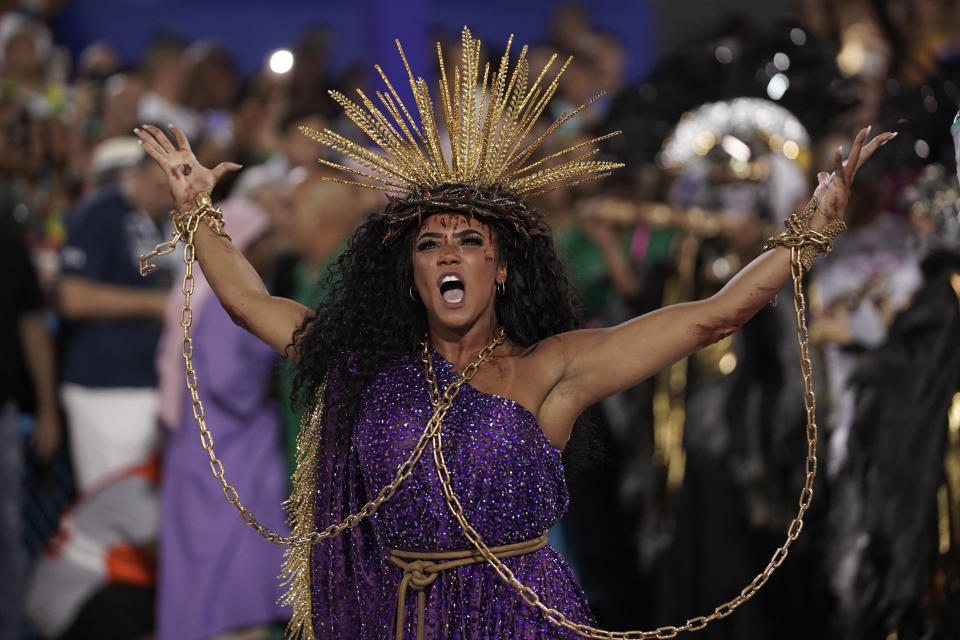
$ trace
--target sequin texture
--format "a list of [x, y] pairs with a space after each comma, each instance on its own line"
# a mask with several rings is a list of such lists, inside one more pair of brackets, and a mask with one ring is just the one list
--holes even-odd
[[[468, 519], [490, 546], [526, 541], [544, 533], [566, 511], [567, 497], [560, 454], [548, 441], [531, 413], [511, 400], [480, 392], [466, 383], [443, 422], [444, 454], [454, 487]], [[418, 550], [461, 550], [470, 546], [448, 510], [429, 448], [409, 478], [370, 520], [344, 536], [315, 546], [312, 556], [312, 619], [316, 638], [393, 639], [400, 570], [386, 559], [391, 548]], [[331, 446], [320, 447], [316, 524], [322, 527], [360, 505], [393, 479], [396, 468], [410, 454], [432, 412], [420, 355], [410, 353], [385, 368], [368, 387], [352, 434], [325, 432], [323, 439], [339, 441], [341, 456], [333, 455]], [[426, 637], [432, 640], [565, 639], [579, 636], [555, 627], [529, 605], [487, 565], [474, 565], [444, 571], [427, 590]], [[594, 623], [582, 590], [564, 559], [549, 545], [540, 551], [504, 560], [522, 582], [535, 590], [546, 605], [559, 609], [574, 622]], [[441, 389], [457, 378], [452, 366], [434, 351], [434, 366]], [[416, 638], [416, 596], [406, 598], [406, 638]], [[325, 424], [335, 424], [335, 410]]]

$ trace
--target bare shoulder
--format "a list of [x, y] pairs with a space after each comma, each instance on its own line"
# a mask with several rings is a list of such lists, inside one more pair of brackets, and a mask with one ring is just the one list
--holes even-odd
[[563, 449], [570, 435], [572, 427], [581, 411], [577, 399], [564, 391], [562, 383], [566, 375], [572, 349], [577, 349], [587, 337], [579, 330], [549, 337], [531, 346], [515, 358], [519, 387], [525, 390], [536, 403], [533, 412], [545, 435], [556, 448]]
[[569, 367], [577, 361], [576, 354], [590, 349], [592, 341], [596, 340], [604, 330], [600, 329], [587, 329], [570, 331], [548, 337], [520, 352], [515, 359], [518, 371], [535, 383], [542, 394], [542, 401], [545, 401], [570, 374]]
[[470, 384], [482, 392], [510, 398], [531, 412], [537, 420], [545, 435], [556, 448], [562, 449], [568, 440], [572, 427], [581, 410], [576, 397], [563, 391], [562, 384], [570, 357], [570, 350], [577, 348], [583, 337], [573, 336], [581, 332], [571, 332], [549, 337], [527, 347], [518, 347], [509, 355], [494, 358], [478, 372]]
[[521, 359], [528, 361], [531, 369], [538, 370], [545, 367], [549, 372], [548, 377], [552, 377], [553, 387], [569, 374], [568, 368], [572, 362], [576, 361], [576, 354], [585, 350], [590, 349], [593, 342], [600, 338], [607, 329], [579, 329], [558, 334], [549, 337], [533, 345], [521, 354]]
[[563, 364], [563, 351], [560, 343], [556, 338], [550, 337], [526, 347], [516, 345], [505, 355], [495, 356], [477, 372], [471, 383], [481, 391], [511, 398], [537, 416], [545, 398], [556, 384], [562, 374]]
[[518, 373], [539, 388], [545, 396], [562, 376], [564, 363], [566, 359], [564, 341], [562, 337], [564, 333], [546, 338], [522, 350], [514, 356], [513, 361]]

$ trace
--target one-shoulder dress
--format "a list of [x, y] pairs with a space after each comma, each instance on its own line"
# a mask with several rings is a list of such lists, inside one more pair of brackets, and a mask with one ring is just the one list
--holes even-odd
[[[483, 393], [465, 383], [443, 422], [443, 455], [467, 519], [490, 547], [528, 541], [545, 533], [565, 511], [568, 499], [560, 452], [549, 443], [532, 413], [510, 399]], [[447, 507], [429, 445], [410, 477], [373, 517], [348, 533], [315, 545], [311, 552], [311, 620], [315, 637], [360, 640], [394, 640], [400, 569], [389, 561], [390, 550], [447, 551], [472, 548]], [[335, 390], [328, 392], [325, 440], [318, 456], [315, 525], [321, 529], [357, 509], [389, 482], [414, 447], [433, 412], [420, 354], [408, 354], [387, 365], [367, 388], [354, 426], [337, 430]], [[514, 589], [484, 563], [444, 570], [426, 590], [425, 640], [521, 640], [571, 639], [580, 636], [550, 624], [538, 610], [525, 603]], [[503, 560], [521, 582], [532, 588], [546, 605], [556, 608], [574, 622], [595, 623], [581, 588], [565, 560], [549, 544], [539, 550]], [[432, 350], [434, 367], [441, 391], [458, 376], [450, 363]], [[416, 639], [417, 596], [405, 596], [404, 639]]]

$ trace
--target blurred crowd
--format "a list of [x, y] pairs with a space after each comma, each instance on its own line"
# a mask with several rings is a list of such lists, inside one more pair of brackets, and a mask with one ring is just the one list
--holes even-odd
[[[154, 260], [160, 271], [141, 278], [138, 258], [172, 236], [167, 180], [130, 133], [142, 123], [179, 126], [206, 167], [233, 160], [245, 168], [222, 179], [215, 192], [231, 234], [273, 294], [322, 305], [326, 270], [362, 218], [386, 204], [381, 194], [334, 184], [301, 126], [360, 136], [326, 92], [378, 89], [369, 60], [335, 72], [329, 66], [329, 33], [309, 28], [293, 44], [293, 69], [241, 75], [228, 49], [214, 42], [189, 42], [172, 32], [157, 33], [133, 65], [102, 41], [73, 59], [51, 34], [49, 16], [10, 9], [0, 16], [0, 255], [13, 294], [0, 316], [0, 638], [279, 638], [290, 611], [278, 604], [281, 552], [242, 524], [215, 477], [196, 428], [197, 404], [184, 384], [183, 352], [194, 358], [203, 410], [229, 481], [261, 522], [281, 531], [301, 414], [291, 404], [292, 368], [268, 348], [231, 322], [198, 272], [193, 282], [191, 344], [184, 343], [181, 248]], [[900, 134], [860, 171], [849, 209], [850, 230], [806, 278], [810, 341], [817, 376], [820, 464], [813, 505], [789, 558], [752, 603], [700, 634], [710, 638], [960, 639], [960, 199], [951, 123], [960, 103], [960, 3], [954, 0], [797, 0], [789, 21], [759, 25], [746, 16], [729, 16], [715, 32], [675, 47], [639, 82], [627, 82], [623, 43], [578, 5], [560, 5], [548, 18], [547, 38], [530, 49], [531, 70], [538, 71], [553, 52], [575, 56], [540, 128], [606, 89], [606, 94], [550, 138], [542, 155], [617, 129], [624, 134], [601, 143], [601, 155], [628, 165], [609, 179], [537, 197], [579, 291], [584, 326], [607, 326], [670, 303], [703, 298], [717, 291], [809, 197], [818, 171], [831, 169], [834, 150], [864, 125]], [[808, 446], [792, 290], [739, 332], [597, 407], [565, 451], [571, 510], [551, 533], [584, 585], [601, 626], [622, 630], [678, 624], [732, 598], [764, 568], [795, 514]], [[458, 60], [458, 34], [436, 30], [446, 55]]]

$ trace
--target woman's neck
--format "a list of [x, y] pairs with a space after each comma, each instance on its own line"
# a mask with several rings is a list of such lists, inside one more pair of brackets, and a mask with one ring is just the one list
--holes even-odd
[[442, 327], [430, 327], [430, 339], [433, 347], [442, 357], [453, 365], [456, 370], [461, 371], [474, 360], [482, 349], [492, 343], [496, 338], [500, 328], [495, 318], [480, 320], [464, 331]]

